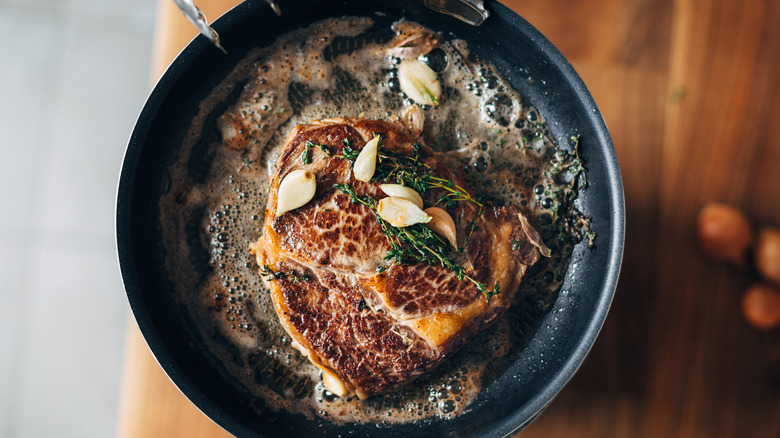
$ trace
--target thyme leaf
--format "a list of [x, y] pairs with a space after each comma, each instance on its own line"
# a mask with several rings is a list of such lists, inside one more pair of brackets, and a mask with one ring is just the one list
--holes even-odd
[[331, 152], [327, 145], [317, 144], [307, 140], [305, 146], [304, 144], [304, 149], [301, 155], [303, 165], [304, 164], [310, 164], [312, 160], [311, 148], [315, 147], [320, 149], [326, 156], [331, 156]]
[[488, 301], [492, 297], [500, 293], [500, 288], [498, 283], [495, 283], [492, 291], [483, 291], [483, 293]]

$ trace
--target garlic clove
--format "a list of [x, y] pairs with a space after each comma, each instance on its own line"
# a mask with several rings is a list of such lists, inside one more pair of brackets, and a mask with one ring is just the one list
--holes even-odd
[[377, 205], [377, 214], [383, 219], [395, 227], [405, 227], [419, 223], [426, 223], [430, 222], [432, 218], [415, 204], [414, 202], [404, 198], [391, 196], [381, 199]]
[[435, 232], [444, 237], [451, 243], [453, 247], [457, 248], [457, 239], [455, 223], [451, 216], [444, 209], [437, 207], [431, 207], [424, 210], [432, 219], [426, 225]]
[[407, 199], [415, 203], [415, 205], [421, 209], [423, 208], [423, 201], [419, 193], [412, 189], [408, 187], [398, 184], [381, 184], [380, 187], [385, 194], [392, 197], [398, 197]]
[[407, 96], [417, 103], [423, 105], [438, 105], [438, 100], [441, 94], [441, 86], [437, 78], [437, 74], [424, 63], [416, 59], [408, 59], [401, 62], [398, 68], [398, 76], [401, 89]]
[[354, 177], [360, 181], [367, 182], [373, 177], [376, 169], [376, 162], [380, 137], [377, 135], [365, 145], [358, 155], [354, 163], [353, 170]]
[[314, 174], [307, 170], [299, 169], [291, 172], [283, 179], [279, 186], [277, 198], [276, 218], [287, 212], [298, 208], [309, 202], [313, 197], [316, 191], [316, 178]]

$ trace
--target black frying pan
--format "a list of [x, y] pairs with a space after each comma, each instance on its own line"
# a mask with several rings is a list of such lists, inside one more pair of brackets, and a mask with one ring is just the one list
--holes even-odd
[[[431, 436], [505, 436], [525, 426], [551, 401], [580, 365], [604, 322], [615, 289], [621, 262], [624, 233], [623, 191], [618, 166], [607, 128], [590, 94], [571, 66], [548, 40], [523, 19], [495, 1], [486, 5], [492, 16], [479, 28], [431, 11], [417, 1], [297, 0], [278, 1], [284, 14], [278, 18], [265, 2], [247, 0], [213, 24], [229, 54], [222, 54], [202, 37], [196, 38], [173, 63], [153, 91], [141, 113], [129, 143], [121, 173], [117, 204], [117, 239], [119, 259], [128, 299], [141, 331], [163, 369], [190, 400], [217, 423], [238, 436], [383, 436], [394, 437]], [[173, 161], [179, 144], [197, 110], [197, 105], [251, 48], [270, 44], [276, 36], [324, 18], [363, 15], [393, 21], [403, 16], [447, 35], [466, 40], [473, 52], [493, 63], [530, 104], [545, 116], [558, 144], [567, 144], [568, 136], [579, 133], [590, 185], [581, 196], [580, 209], [589, 217], [598, 236], [595, 249], [589, 250], [578, 244], [555, 308], [565, 307], [568, 311], [546, 314], [529, 334], [525, 345], [511, 359], [510, 365], [489, 382], [467, 412], [454, 419], [390, 426], [361, 425], [335, 426], [327, 421], [263, 409], [263, 401], [255, 399], [208, 358], [184, 311], [169, 298], [173, 289], [164, 271], [158, 201], [168, 184], [166, 167]]]

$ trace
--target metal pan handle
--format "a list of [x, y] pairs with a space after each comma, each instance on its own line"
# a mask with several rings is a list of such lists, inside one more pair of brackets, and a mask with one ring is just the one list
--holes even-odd
[[[489, 13], [484, 7], [483, 0], [424, 0], [424, 4], [430, 9], [437, 12], [452, 16], [474, 26], [479, 26], [488, 18]], [[173, 0], [182, 12], [198, 29], [201, 33], [205, 36], [219, 49], [226, 53], [224, 48], [220, 45], [219, 36], [209, 25], [205, 16], [195, 5], [193, 0]], [[281, 11], [275, 0], [265, 0], [277, 15], [281, 15]]]
[[477, 26], [481, 25], [489, 16], [489, 12], [484, 8], [484, 4], [482, 0], [424, 0], [425, 6], [432, 10], [452, 16], [472, 25]]

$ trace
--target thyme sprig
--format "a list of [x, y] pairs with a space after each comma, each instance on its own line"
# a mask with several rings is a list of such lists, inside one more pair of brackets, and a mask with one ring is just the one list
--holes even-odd
[[301, 154], [301, 159], [303, 164], [310, 164], [312, 161], [312, 148], [319, 148], [326, 156], [349, 160], [353, 164], [359, 153], [359, 151], [352, 148], [348, 138], [344, 138], [342, 141], [344, 145], [342, 148], [342, 154], [333, 154], [329, 146], [327, 145], [314, 143], [308, 139], [306, 142], [304, 148]]
[[439, 265], [454, 272], [458, 279], [471, 281], [484, 296], [488, 300], [500, 292], [500, 286], [496, 283], [491, 291], [486, 284], [480, 282], [466, 272], [465, 268], [456, 263], [449, 255], [456, 250], [449, 241], [422, 224], [417, 224], [406, 227], [394, 227], [378, 215], [376, 211], [377, 201], [369, 195], [359, 196], [349, 184], [335, 184], [334, 187], [351, 197], [353, 203], [363, 205], [371, 210], [374, 214], [382, 232], [388, 240], [391, 248], [383, 258], [396, 264], [407, 265], [414, 261], [426, 263], [433, 266]]
[[[383, 259], [398, 264], [408, 264], [414, 261], [441, 266], [454, 272], [458, 279], [471, 281], [487, 300], [501, 292], [497, 282], [492, 289], [468, 274], [463, 266], [457, 264], [449, 255], [458, 250], [449, 241], [422, 224], [417, 224], [407, 227], [393, 227], [376, 213], [377, 200], [369, 195], [359, 196], [349, 184], [334, 184], [335, 188], [350, 196], [352, 202], [369, 208], [374, 214], [382, 232], [387, 239], [391, 248]], [[394, 182], [413, 189], [422, 194], [433, 189], [439, 189], [445, 191], [434, 205], [442, 204], [447, 208], [454, 208], [458, 202], [469, 202], [479, 207], [479, 215], [483, 211], [484, 205], [461, 186], [451, 180], [435, 176], [432, 168], [422, 161], [421, 154], [423, 146], [414, 142], [411, 155], [405, 155], [384, 147], [381, 134], [373, 133], [380, 137], [375, 172], [370, 182]], [[351, 147], [349, 141], [345, 137], [343, 152], [339, 158], [347, 159], [353, 166], [359, 152]], [[472, 220], [467, 240], [476, 227]]]
[[372, 181], [381, 182], [395, 182], [411, 188], [422, 194], [432, 189], [439, 189], [445, 191], [434, 205], [442, 204], [447, 208], [454, 208], [457, 202], [470, 202], [483, 209], [483, 204], [477, 200], [462, 187], [451, 180], [435, 176], [432, 170], [421, 158], [422, 145], [415, 142], [412, 149], [412, 156], [402, 155], [383, 146], [380, 141], [377, 158], [377, 167]]
[[463, 246], [459, 249], [459, 252], [462, 252], [467, 246], [470, 240], [473, 233], [477, 228], [476, 224], [476, 220], [472, 220], [469, 225], [469, 231], [466, 236], [464, 240]]
[[341, 155], [337, 155], [336, 157], [348, 160], [353, 165], [358, 156], [360, 151], [352, 148], [350, 142], [348, 138], [345, 138], [342, 140], [343, 146]]
[[[368, 195], [362, 196], [357, 195], [353, 187], [348, 184], [334, 184], [334, 187], [340, 190], [346, 194], [351, 197], [353, 203], [357, 204], [361, 204], [376, 212], [377, 201], [372, 197]], [[378, 215], [377, 216], [378, 220], [381, 220]]]
[[284, 279], [288, 279], [294, 283], [296, 283], [299, 281], [310, 281], [311, 277], [304, 272], [300, 273], [293, 269], [285, 272], [283, 271], [273, 271], [268, 265], [264, 265], [259, 271], [261, 275], [269, 281]]

